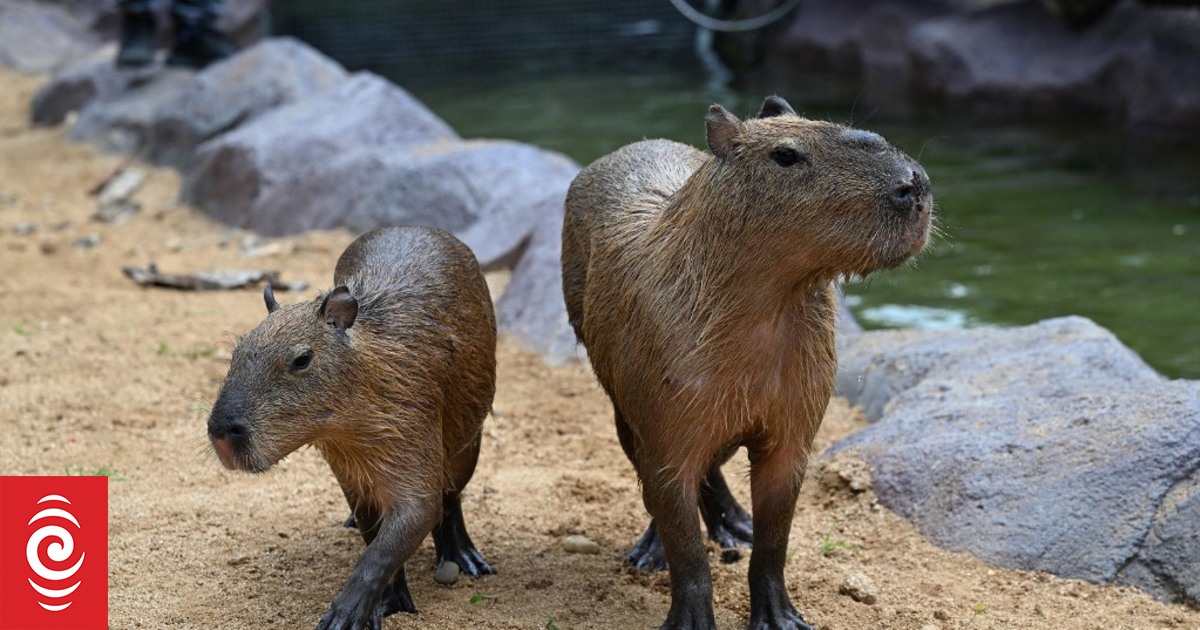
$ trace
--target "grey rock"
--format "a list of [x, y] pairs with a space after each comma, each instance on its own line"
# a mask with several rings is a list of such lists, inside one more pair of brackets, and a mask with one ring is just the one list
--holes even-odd
[[861, 88], [855, 95], [858, 109], [892, 116], [910, 114], [914, 108], [940, 103], [949, 111], [998, 118], [1049, 118], [1078, 117], [1082, 112], [1120, 122], [1131, 129], [1167, 132], [1200, 125], [1200, 11], [1195, 7], [1165, 7], [1124, 0], [1088, 28], [1071, 29], [1037, 0], [941, 0], [929, 3], [904, 0], [803, 0], [789, 24], [764, 36], [764, 66], [784, 92], [789, 82], [803, 85], [812, 69], [861, 76]]
[[26, 74], [35, 74], [53, 71], [73, 60], [85, 56], [101, 45], [100, 39], [88, 31], [86, 26], [61, 7], [49, 3], [33, 2], [18, 0], [0, 0], [0, 63]]
[[149, 137], [140, 157], [155, 163], [184, 168], [199, 144], [219, 134], [230, 130], [269, 110], [318, 94], [330, 92], [347, 79], [347, 73], [339, 64], [310, 47], [292, 38], [285, 37], [266, 40], [202, 70], [158, 109], [150, 122]]
[[[99, 99], [94, 98], [80, 109], [78, 118], [68, 131], [67, 137], [73, 140], [91, 143], [108, 152], [116, 153], [139, 154], [149, 145], [150, 125], [155, 118], [194, 78], [195, 73], [191, 70], [175, 68], [139, 70], [136, 77], [117, 90], [109, 98]], [[97, 66], [101, 73], [108, 72]]]
[[1200, 383], [1163, 379], [1106, 330], [1083, 318], [1069, 317], [1011, 330], [870, 332], [856, 337], [842, 352], [838, 390], [865, 408], [875, 424], [833, 445], [828, 456], [849, 453], [868, 462], [878, 501], [911, 521], [932, 541], [950, 549], [968, 551], [995, 564], [1097, 582], [1135, 585], [1165, 599], [1196, 601], [1200, 554], [1194, 526], [1198, 508], [1191, 495], [1200, 465]]
[[113, 61], [116, 51], [116, 46], [105, 46], [88, 56], [64, 67], [58, 71], [36, 91], [31, 104], [31, 120], [34, 125], [47, 126], [61, 124], [71, 112], [78, 112], [90, 102], [110, 99], [136, 85], [151, 80], [158, 71], [156, 67], [140, 69], [119, 69]]
[[861, 106], [873, 108], [882, 107], [889, 114], [901, 114], [906, 101], [903, 97], [913, 81], [913, 69], [908, 54], [910, 30], [925, 20], [946, 14], [949, 8], [937, 3], [902, 0], [805, 0], [786, 29], [773, 42], [765, 62], [773, 74], [786, 77], [798, 75], [801, 82], [808, 70], [823, 69], [862, 76]]
[[582, 535], [571, 535], [563, 538], [563, 547], [565, 551], [569, 553], [590, 554], [598, 554], [600, 551], [600, 546], [596, 543], [587, 537]]
[[460, 568], [456, 562], [452, 561], [443, 561], [437, 567], [435, 573], [435, 581], [440, 584], [445, 585], [452, 585], [456, 583], [460, 575]]
[[1044, 7], [1038, 2], [1020, 2], [987, 10], [941, 17], [912, 29], [909, 43], [915, 90], [987, 116], [1035, 115], [1066, 116], [1088, 111], [1116, 119], [1138, 128], [1193, 126], [1200, 122], [1200, 10], [1151, 8], [1127, 2], [1118, 5], [1097, 23], [1084, 30], [1074, 30], [1049, 17]]
[[879, 590], [872, 580], [865, 574], [861, 572], [856, 572], [847, 576], [839, 588], [839, 593], [843, 594], [848, 596], [856, 601], [869, 605], [875, 604], [878, 600]]
[[339, 225], [347, 209], [337, 204], [345, 201], [346, 188], [359, 199], [369, 196], [370, 191], [355, 192], [352, 187], [370, 180], [390, 164], [410, 160], [404, 149], [424, 143], [457, 141], [454, 131], [405, 91], [370, 73], [359, 73], [341, 83], [330, 93], [312, 96], [268, 112], [200, 146], [184, 174], [182, 198], [228, 224], [252, 229], [271, 236]]
[[500, 331], [514, 336], [525, 346], [540, 353], [549, 363], [560, 363], [572, 360], [585, 360], [586, 355], [582, 345], [578, 344], [568, 319], [562, 292], [561, 259], [561, 238], [566, 187], [560, 196], [547, 198], [541, 203], [539, 212], [543, 218], [524, 253], [513, 270], [511, 280], [497, 303], [497, 324]]
[[131, 152], [148, 161], [183, 168], [198, 144], [274, 108], [334, 89], [348, 76], [339, 64], [292, 38], [270, 39], [197, 72], [153, 65], [140, 69], [119, 69], [113, 61], [115, 47], [110, 46], [56, 74], [36, 92], [31, 109], [33, 123], [43, 125], [59, 124], [71, 110], [82, 112], [69, 134], [73, 139], [97, 143], [106, 151]]

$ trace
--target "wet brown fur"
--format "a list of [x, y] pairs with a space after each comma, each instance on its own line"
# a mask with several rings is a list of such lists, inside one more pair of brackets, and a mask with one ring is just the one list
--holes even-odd
[[[835, 304], [831, 282], [841, 276], [896, 266], [922, 249], [929, 229], [929, 200], [922, 218], [906, 218], [885, 207], [897, 170], [916, 164], [876, 136], [788, 114], [740, 121], [715, 105], [708, 118], [709, 144], [716, 156], [664, 139], [630, 144], [586, 167], [573, 182], [567, 198], [563, 238], [563, 283], [569, 318], [615, 408], [619, 430], [644, 487], [648, 509], [656, 519], [677, 518], [686, 532], [660, 530], [670, 561], [671, 545], [693, 548], [700, 542], [667, 540], [692, 535], [695, 499], [669, 500], [677, 494], [690, 494], [708, 470], [741, 444], [751, 449], [756, 551], [760, 543], [759, 502], [795, 495], [802, 481], [810, 448], [831, 394], [836, 368], [834, 340]], [[794, 147], [811, 161], [784, 169], [770, 157], [778, 147]], [[656, 514], [656, 509], [691, 510], [691, 516]], [[679, 623], [674, 599], [668, 626]], [[679, 578], [672, 560], [673, 593]]]
[[[209, 422], [209, 432], [218, 455], [228, 467], [261, 472], [304, 444], [314, 445], [323, 454], [344, 491], [367, 546], [347, 584], [318, 628], [377, 627], [382, 616], [398, 611], [415, 612], [405, 581], [403, 563], [432, 530], [440, 561], [456, 560], [464, 572], [477, 576], [493, 572], [472, 545], [464, 528], [458, 494], [472, 477], [478, 457], [483, 419], [489, 413], [495, 390], [496, 326], [488, 288], [472, 251], [452, 236], [437, 229], [413, 227], [376, 229], [353, 242], [338, 260], [334, 277], [336, 289], [310, 301], [277, 308], [268, 291], [268, 318], [239, 341]], [[312, 352], [308, 367], [296, 369], [296, 359]]]

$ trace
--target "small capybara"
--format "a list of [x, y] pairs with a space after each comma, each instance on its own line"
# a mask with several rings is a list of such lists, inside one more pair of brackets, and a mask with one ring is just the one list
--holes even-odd
[[494, 397], [496, 328], [490, 294], [475, 257], [465, 245], [446, 232], [421, 226], [372, 230], [354, 241], [337, 261], [333, 289], [313, 301], [279, 307], [268, 285], [265, 291], [268, 317], [236, 344], [230, 368], [210, 415], [207, 435], [224, 467], [261, 473], [301, 446], [314, 445], [329, 463], [349, 503], [367, 547], [317, 629], [379, 629], [383, 617], [397, 611], [416, 612], [406, 581], [404, 563], [432, 530], [438, 563], [451, 562], [473, 577], [494, 573], [467, 535], [459, 495], [474, 473], [479, 451], [482, 424]]
[[[628, 145], [586, 167], [571, 184], [565, 206], [562, 259], [564, 291], [570, 321], [614, 407], [618, 438], [642, 481], [643, 501], [653, 520], [628, 557], [637, 568], [670, 568], [671, 604], [663, 629], [714, 629], [711, 580], [696, 510], [698, 504], [710, 537], [726, 548], [753, 542], [749, 571], [751, 629], [810, 629], [789, 599], [783, 576], [790, 528], [812, 441], [831, 396], [835, 375], [835, 279], [899, 266], [923, 249], [930, 231], [932, 207], [930, 181], [919, 164], [874, 133], [802, 118], [781, 97], [767, 97], [757, 117], [741, 121], [718, 105], [709, 109], [706, 135], [711, 155], [672, 141], [650, 140]], [[749, 451], [753, 520], [731, 495], [719, 468], [742, 445]]]

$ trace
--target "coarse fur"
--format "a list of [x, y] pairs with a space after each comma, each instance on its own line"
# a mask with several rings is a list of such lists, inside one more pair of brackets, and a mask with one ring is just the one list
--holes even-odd
[[[619, 437], [642, 482], [645, 504], [655, 521], [629, 558], [638, 566], [655, 567], [652, 550], [659, 535], [672, 578], [672, 605], [664, 628], [713, 628], [711, 586], [694, 507], [699, 503], [711, 537], [728, 546], [714, 528], [749, 528], [748, 518], [728, 493], [718, 468], [739, 445], [750, 452], [754, 550], [751, 560], [751, 627], [808, 628], [789, 603], [781, 581], [788, 529], [810, 449], [832, 391], [836, 369], [834, 280], [898, 266], [922, 250], [930, 231], [932, 202], [928, 179], [919, 165], [875, 134], [799, 117], [784, 100], [769, 96], [758, 117], [742, 121], [715, 105], [706, 120], [711, 155], [672, 141], [650, 140], [628, 145], [586, 167], [573, 182], [566, 201], [562, 257], [564, 292], [570, 320], [614, 406]], [[707, 497], [715, 485], [721, 498], [715, 505]]]
[[379, 557], [366, 575], [354, 574], [321, 627], [374, 627], [385, 613], [413, 609], [404, 584], [403, 561], [433, 529], [441, 560], [452, 560], [470, 574], [492, 573], [463, 530], [457, 495], [472, 477], [478, 455], [482, 425], [494, 397], [496, 332], [492, 301], [477, 261], [469, 249], [450, 234], [431, 228], [408, 227], [375, 229], [353, 242], [337, 261], [333, 289], [312, 301], [279, 307], [267, 288], [268, 318], [239, 341], [210, 419], [208, 432], [219, 458], [225, 466], [260, 473], [302, 445], [313, 445], [322, 453], [343, 489], [368, 546], [360, 565], [373, 553]]

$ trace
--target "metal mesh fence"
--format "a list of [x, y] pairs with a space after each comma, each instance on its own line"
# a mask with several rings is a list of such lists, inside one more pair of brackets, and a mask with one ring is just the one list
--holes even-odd
[[296, 35], [351, 67], [428, 74], [464, 64], [482, 66], [520, 63], [546, 66], [592, 64], [618, 64], [633, 65], [682, 59], [691, 54], [695, 28], [665, 0], [504, 0], [489, 2], [462, 0], [288, 0], [272, 3], [275, 33]]

